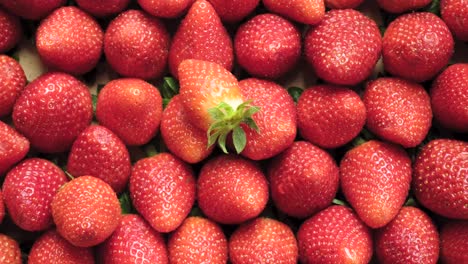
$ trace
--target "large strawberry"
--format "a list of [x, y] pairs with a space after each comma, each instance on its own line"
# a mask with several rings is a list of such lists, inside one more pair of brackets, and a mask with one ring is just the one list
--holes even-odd
[[169, 65], [171, 73], [174, 77], [178, 78], [178, 69], [181, 62], [187, 59], [195, 59], [213, 62], [221, 65], [228, 70], [232, 70], [234, 55], [232, 41], [216, 12], [209, 2], [205, 0], [197, 0], [191, 7], [179, 26], [172, 42], [169, 55]]
[[126, 9], [127, 6], [130, 2], [130, 0], [76, 0], [76, 2], [81, 9], [97, 17], [106, 17], [112, 15], [117, 14]]
[[0, 177], [4, 175], [12, 166], [20, 161], [25, 157], [29, 150], [30, 144], [28, 140], [13, 128], [6, 124], [0, 121], [0, 149], [3, 149], [0, 153]]
[[5, 0], [0, 0], [0, 5], [4, 6], [8, 10], [16, 15], [26, 19], [34, 20], [38, 20], [43, 18], [52, 12], [52, 11], [66, 3], [66, 0]]
[[10, 14], [0, 8], [0, 54], [8, 51], [11, 49], [18, 43], [22, 36], [22, 28], [21, 24], [19, 20], [16, 16]]
[[139, 5], [147, 12], [152, 15], [157, 17], [166, 18], [175, 18], [181, 15], [195, 0], [138, 0]]
[[8, 264], [20, 264], [22, 263], [21, 256], [21, 250], [19, 246], [17, 241], [16, 241], [12, 238], [4, 234], [0, 234], [0, 259], [1, 263]]
[[455, 264], [468, 263], [468, 251], [466, 250], [468, 247], [468, 221], [449, 221], [442, 226], [440, 232], [440, 258], [442, 263], [449, 264]]
[[312, 28], [307, 34], [305, 40], [305, 53], [307, 60], [312, 66], [318, 77], [323, 79], [328, 82], [344, 85], [355, 85], [364, 80], [371, 74], [381, 54], [381, 35], [376, 23], [372, 20], [356, 10], [347, 9], [345, 10], [332, 10], [326, 13], [324, 20], [318, 25]]
[[332, 9], [342, 9], [355, 8], [362, 4], [365, 1], [363, 0], [325, 0], [325, 2], [326, 6]]
[[228, 1], [224, 0], [208, 0], [212, 5], [221, 19], [225, 22], [230, 23], [234, 23], [240, 21], [252, 12], [253, 12], [258, 5], [261, 0], [232, 0]]
[[42, 152], [62, 152], [68, 150], [79, 133], [87, 127], [91, 121], [92, 117], [92, 105], [90, 92], [87, 87], [73, 76], [63, 73], [52, 72], [43, 75], [28, 84], [14, 105], [13, 114], [13, 120], [16, 128], [30, 140], [32, 146]]
[[263, 0], [262, 2], [267, 9], [272, 12], [277, 13], [288, 18], [300, 23], [314, 25], [319, 23], [323, 19], [325, 12], [325, 5], [324, 0]]
[[424, 7], [431, 3], [431, 0], [381, 0], [377, 0], [378, 5], [383, 9], [388, 12], [393, 13], [402, 13], [407, 11], [419, 9]]
[[464, 0], [441, 0], [440, 5], [440, 9], [442, 18], [447, 25], [455, 36], [457, 38], [463, 41], [468, 41], [468, 6]]
[[5, 216], [5, 208], [4, 201], [1, 189], [0, 191], [0, 224], [2, 223]]
[[23, 69], [21, 65], [15, 60], [5, 55], [0, 55], [0, 117], [2, 117], [10, 114], [13, 108], [14, 104], [22, 91], [26, 85], [26, 77]]

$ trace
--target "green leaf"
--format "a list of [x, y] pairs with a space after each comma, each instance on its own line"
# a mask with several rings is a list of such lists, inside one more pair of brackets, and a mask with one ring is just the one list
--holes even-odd
[[240, 127], [238, 126], [233, 129], [233, 140], [234, 146], [236, 150], [237, 154], [240, 154], [244, 149], [246, 145], [246, 136], [245, 131]]
[[93, 113], [95, 113], [97, 108], [98, 95], [93, 94], [91, 95], [92, 97], [92, 107]]
[[218, 108], [216, 107], [208, 109], [208, 113], [209, 113], [212, 119], [217, 120], [222, 120], [224, 118], [225, 114], [225, 113]]
[[440, 0], [433, 0], [431, 4], [431, 5], [428, 6], [425, 10], [426, 12], [430, 12], [438, 16], [440, 16]]
[[165, 99], [171, 99], [176, 95], [179, 93], [179, 86], [178, 81], [171, 77], [164, 77], [163, 82], [161, 89], [161, 94], [164, 100]]
[[294, 87], [289, 87], [287, 90], [289, 94], [290, 94], [296, 104], [298, 102], [299, 98], [302, 94], [305, 91], [302, 88], [293, 86]]
[[67, 171], [64, 171], [64, 172], [68, 179], [69, 178], [71, 180], [75, 179], [76, 178]]
[[228, 152], [226, 148], [226, 145], [227, 133], [223, 134], [221, 134], [218, 139], [218, 145], [225, 154], [228, 154]]
[[245, 112], [244, 116], [246, 117], [250, 117], [254, 114], [260, 111], [260, 107], [254, 106], [252, 106], [248, 108]]
[[246, 118], [244, 121], [245, 124], [250, 128], [254, 130], [258, 133], [260, 132], [259, 128], [256, 123], [252, 118]]
[[129, 195], [128, 192], [124, 192], [120, 195], [119, 200], [122, 214], [130, 214], [134, 212], [133, 206]]
[[405, 206], [410, 206], [417, 207], [418, 205], [416, 201], [413, 197], [410, 196], [407, 201], [406, 200]]
[[349, 208], [349, 205], [344, 201], [337, 199], [333, 199], [332, 203], [336, 205], [348, 206]]

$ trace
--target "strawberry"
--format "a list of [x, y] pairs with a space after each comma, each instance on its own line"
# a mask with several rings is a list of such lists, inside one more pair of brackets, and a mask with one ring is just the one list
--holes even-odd
[[406, 148], [418, 146], [424, 140], [431, 126], [432, 120], [432, 114], [430, 98], [424, 87], [416, 83], [402, 79], [396, 78], [380, 78], [369, 83], [366, 88], [363, 96], [363, 100], [367, 110], [367, 128], [373, 133], [385, 140], [401, 145]]
[[305, 90], [299, 98], [297, 105], [298, 128], [303, 138], [312, 143], [324, 148], [336, 148], [344, 145], [357, 136], [364, 126], [366, 121], [366, 109], [364, 104], [358, 94], [349, 88], [333, 85], [315, 85]]
[[227, 23], [234, 23], [240, 21], [246, 17], [255, 10], [255, 9], [259, 4], [260, 0], [233, 0], [229, 1], [223, 0], [208, 0], [212, 5], [221, 19]]
[[133, 214], [128, 214], [123, 216], [118, 226], [112, 235], [103, 243], [98, 247], [99, 263], [107, 264], [114, 263], [155, 263], [168, 264], [168, 258], [167, 249], [162, 234], [151, 228], [151, 227], [141, 216]]
[[468, 97], [466, 92], [468, 89], [468, 63], [459, 63], [450, 66], [443, 71], [435, 80], [432, 85], [430, 92], [432, 107], [435, 119], [445, 127], [458, 132], [464, 133], [468, 132], [468, 112], [466, 107], [468, 104]]
[[270, 11], [278, 14], [293, 20], [300, 23], [312, 25], [318, 24], [324, 17], [325, 11], [325, 7], [324, 0], [263, 0], [264, 6]]
[[22, 263], [21, 256], [21, 251], [17, 241], [6, 235], [0, 233], [0, 260], [2, 264], [20, 264]]
[[364, 0], [325, 0], [325, 3], [328, 8], [333, 9], [343, 9], [356, 8], [364, 2]]
[[313, 68], [318, 77], [335, 84], [346, 85], [355, 85], [364, 80], [371, 74], [381, 54], [381, 35], [376, 23], [372, 20], [356, 10], [347, 9], [345, 10], [332, 10], [326, 13], [324, 20], [318, 25], [310, 29], [305, 38], [305, 51], [306, 59]]
[[138, 0], [139, 5], [147, 12], [152, 15], [157, 17], [166, 18], [175, 18], [180, 16], [195, 0]]
[[271, 14], [262, 14], [254, 17], [239, 27], [234, 39], [236, 57], [239, 64], [251, 75], [264, 78], [276, 78], [280, 77], [291, 70], [297, 63], [301, 54], [301, 36], [299, 30], [289, 21], [277, 15]]
[[92, 15], [96, 17], [105, 17], [119, 13], [126, 9], [131, 0], [76, 0], [76, 2], [81, 9]]
[[63, 152], [69, 149], [78, 134], [88, 126], [92, 118], [92, 105], [90, 92], [87, 87], [73, 76], [63, 73], [52, 72], [42, 75], [27, 85], [22, 93], [15, 103], [12, 116], [16, 129], [28, 138], [32, 146], [42, 152], [50, 153], [55, 152]]
[[229, 253], [230, 259], [233, 264], [246, 263], [267, 263], [296, 264], [298, 259], [298, 248], [295, 236], [289, 226], [276, 220], [268, 218], [258, 218], [243, 224], [238, 227], [231, 236], [229, 242]]
[[6, 116], [10, 114], [13, 108], [15, 102], [26, 85], [27, 80], [24, 71], [19, 63], [15, 60], [5, 55], [0, 55], [0, 117]]
[[209, 263], [218, 264], [226, 263], [228, 259], [228, 245], [227, 240], [220, 226], [213, 222], [205, 218], [199, 217], [188, 217], [182, 224], [169, 238], [168, 245], [169, 257], [170, 263], [174, 264], [183, 263]]
[[168, 153], [162, 153], [152, 157], [139, 160], [134, 166], [130, 178], [130, 196], [136, 209], [140, 214], [156, 231], [165, 233], [173, 231], [182, 223], [189, 213], [194, 203], [196, 189], [195, 178], [190, 167], [179, 159]]
[[417, 82], [422, 82], [433, 78], [442, 68], [446, 66], [454, 51], [454, 41], [450, 31], [442, 19], [431, 13], [425, 12], [416, 12], [402, 15], [390, 23], [384, 35], [382, 53], [385, 70], [394, 76], [408, 79]]
[[28, 152], [30, 147], [30, 143], [25, 137], [18, 133], [15, 129], [4, 123], [0, 121], [0, 177], [4, 175], [12, 166], [20, 161], [25, 157]]
[[97, 64], [102, 54], [103, 38], [103, 32], [98, 23], [89, 15], [77, 7], [68, 6], [57, 9], [50, 15], [42, 21], [36, 32], [36, 44], [37, 50], [43, 62], [50, 68], [76, 75], [80, 75], [91, 71]]
[[337, 192], [339, 181], [339, 172], [337, 164], [327, 152], [305, 141], [297, 141], [289, 148], [272, 160], [268, 168], [268, 175], [270, 183], [272, 198], [276, 207], [287, 214], [294, 217], [301, 218], [306, 218], [323, 209], [330, 205]]
[[466, 186], [467, 177], [466, 164], [468, 149], [468, 142], [448, 139], [437, 139], [430, 142], [422, 148], [416, 159], [414, 166], [413, 185], [413, 190], [416, 198], [423, 206], [440, 215], [450, 218], [468, 220], [468, 197], [466, 194]]
[[239, 224], [253, 218], [257, 217], [264, 209], [268, 200], [268, 183], [258, 164], [252, 161], [233, 155], [221, 155], [210, 160], [202, 167], [197, 184], [198, 188], [197, 199], [200, 208], [206, 216], [215, 221], [222, 224]]
[[158, 19], [138, 10], [129, 10], [120, 14], [118, 17], [111, 21], [105, 33], [104, 40], [104, 51], [107, 61], [116, 72], [126, 77], [132, 77], [144, 79], [154, 79], [158, 78], [164, 73], [167, 63], [168, 54], [170, 45], [170, 37], [163, 23]]
[[14, 47], [20, 40], [22, 36], [22, 27], [19, 19], [15, 16], [8, 13], [0, 8], [0, 53], [4, 53], [8, 51]]
[[121, 193], [126, 186], [130, 176], [131, 166], [129, 153], [125, 145], [113, 132], [102, 126], [92, 125], [83, 131], [74, 142], [68, 157], [67, 169], [69, 173], [76, 177], [86, 175], [92, 175], [108, 183], [116, 193]]
[[372, 255], [373, 244], [370, 230], [349, 207], [336, 205], [331, 206], [308, 219], [300, 226], [297, 236], [299, 251], [299, 257], [302, 263], [314, 264], [353, 263], [369, 263]]
[[38, 20], [44, 18], [54, 10], [59, 7], [65, 4], [67, 0], [6, 0], [0, 0], [0, 5], [1, 5], [12, 13], [25, 19], [34, 20]]
[[37, 239], [34, 243], [28, 256], [28, 264], [39, 264], [43, 263], [58, 264], [94, 264], [94, 254], [92, 248], [83, 248], [74, 246], [58, 234], [56, 230], [53, 229], [46, 232]]
[[96, 109], [96, 115], [99, 123], [114, 132], [126, 145], [142, 145], [148, 143], [156, 134], [159, 127], [162, 114], [162, 99], [160, 93], [156, 87], [140, 79], [125, 78], [114, 80], [106, 84], [99, 94]]
[[0, 189], [0, 224], [2, 223], [5, 216], [5, 208], [2, 192]]
[[58, 231], [60, 235], [73, 245], [79, 247], [90, 247], [101, 243], [110, 236], [117, 227], [121, 218], [121, 208], [116, 194], [108, 184], [98, 178], [90, 176], [83, 176], [74, 179], [59, 189], [52, 202], [52, 215]]
[[407, 196], [409, 190], [411, 179], [411, 161], [407, 153], [400, 147], [389, 143], [371, 140], [348, 151], [341, 161], [340, 166], [341, 188], [346, 198], [363, 222], [372, 228], [378, 228], [386, 225], [396, 216], [403, 205]]
[[417, 263], [437, 263], [439, 252], [439, 236], [435, 225], [432, 223], [431, 218], [418, 208], [409, 206], [403, 207], [396, 217], [386, 226], [376, 231], [375, 239], [376, 249], [376, 254], [380, 263], [384, 264], [389, 263], [396, 264], [400, 263], [404, 264]]
[[378, 5], [383, 9], [388, 12], [393, 13], [402, 13], [408, 11], [419, 9], [424, 7], [431, 3], [431, 0], [409, 0], [411, 1], [405, 0], [377, 0]]
[[442, 0], [440, 3], [440, 9], [442, 18], [447, 25], [450, 29], [456, 38], [466, 42], [468, 41], [468, 5], [462, 0]]
[[208, 61], [216, 63], [222, 66], [228, 70], [232, 70], [234, 55], [232, 41], [216, 12], [209, 2], [205, 0], [197, 0], [191, 7], [179, 26], [176, 32], [171, 45], [169, 55], [169, 65], [171, 73], [175, 78], [178, 78], [178, 69], [181, 62], [187, 59], [194, 59]]
[[468, 263], [468, 253], [466, 249], [468, 248], [468, 221], [452, 221], [445, 224], [441, 227], [440, 236], [440, 258], [442, 263], [449, 264], [453, 264]]

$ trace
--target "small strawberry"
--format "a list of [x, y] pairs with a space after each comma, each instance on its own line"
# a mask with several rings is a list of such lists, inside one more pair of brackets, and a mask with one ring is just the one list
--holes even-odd
[[264, 209], [268, 200], [268, 183], [265, 176], [257, 163], [234, 155], [221, 155], [210, 160], [202, 167], [197, 184], [198, 188], [197, 199], [200, 208], [206, 216], [215, 221], [222, 224], [239, 224], [253, 218], [257, 217]]
[[306, 24], [313, 25], [317, 24], [322, 21], [325, 13], [325, 5], [324, 0], [263, 0], [264, 5], [270, 12], [276, 13], [300, 23]]
[[105, 17], [120, 13], [121, 12], [126, 9], [131, 0], [76, 0], [76, 2], [82, 10], [87, 12], [96, 17]]
[[6, 124], [0, 121], [0, 177], [4, 175], [12, 166], [22, 160], [26, 155], [29, 152], [30, 144], [28, 140], [13, 128]]
[[60, 235], [73, 245], [79, 247], [90, 247], [101, 243], [109, 237], [114, 231], [120, 222], [121, 216], [121, 208], [116, 194], [108, 184], [98, 178], [90, 176], [83, 176], [74, 179], [59, 189], [52, 202], [52, 215], [58, 231]]
[[169, 153], [162, 153], [152, 157], [139, 160], [133, 167], [130, 179], [130, 196], [136, 209], [140, 214], [156, 231], [166, 233], [175, 230], [184, 220], [190, 212], [195, 200], [196, 185], [193, 173], [189, 166]]
[[1, 5], [12, 13], [25, 19], [32, 20], [37, 20], [41, 19], [45, 17], [58, 7], [63, 6], [66, 2], [66, 0], [5, 0], [0, 0], [0, 5]]
[[6, 116], [10, 114], [13, 108], [15, 102], [26, 85], [27, 80], [23, 69], [21, 65], [15, 60], [5, 55], [0, 55], [0, 117]]
[[40, 236], [34, 243], [28, 256], [28, 264], [40, 264], [44, 263], [55, 264], [95, 264], [93, 249], [89, 248], [75, 247], [59, 235], [56, 230], [52, 229]]
[[2, 223], [5, 216], [5, 208], [4, 201], [1, 189], [0, 191], [0, 224]]
[[156, 134], [159, 127], [162, 114], [162, 99], [159, 90], [151, 84], [139, 79], [124, 78], [114, 80], [106, 84], [99, 94], [96, 109], [96, 115], [99, 123], [114, 132], [126, 145], [142, 145], [148, 143]]
[[178, 79], [178, 69], [181, 62], [187, 59], [195, 59], [213, 62], [218, 64], [230, 71], [233, 65], [233, 48], [232, 41], [216, 12], [209, 2], [205, 0], [197, 0], [191, 7], [179, 26], [172, 42], [169, 54], [169, 63], [171, 74]]
[[346, 198], [363, 222], [372, 228], [378, 228], [386, 225], [396, 216], [403, 205], [407, 196], [409, 190], [411, 179], [411, 161], [408, 155], [401, 147], [388, 143], [373, 140], [367, 142], [352, 149], [346, 153], [340, 164], [340, 172], [341, 188]]
[[442, 263], [449, 264], [455, 264], [468, 263], [468, 251], [466, 250], [468, 247], [468, 221], [452, 221], [447, 223], [446, 223], [441, 227], [440, 234], [440, 258]]
[[328, 82], [343, 85], [355, 85], [366, 79], [372, 72], [381, 54], [381, 35], [376, 23], [372, 20], [356, 10], [348, 9], [344, 10], [332, 10], [326, 13], [324, 20], [318, 25], [310, 29], [305, 38], [305, 53], [307, 61], [311, 64], [318, 77], [323, 79]]
[[200, 263], [222, 264], [227, 262], [228, 258], [228, 245], [227, 240], [220, 226], [208, 219], [200, 217], [188, 217], [182, 224], [169, 238], [168, 245], [169, 259], [171, 264]]
[[2, 264], [20, 264], [22, 263], [21, 256], [21, 251], [17, 241], [6, 235], [0, 233], [0, 260]]
[[234, 41], [236, 58], [241, 67], [245, 69], [250, 75], [263, 78], [271, 78], [275, 79], [280, 77], [291, 70], [297, 63], [301, 54], [301, 36], [299, 31], [292, 23], [278, 15], [270, 14], [262, 14], [256, 16], [245, 23], [238, 28]]
[[361, 5], [364, 1], [365, 0], [325, 0], [325, 3], [328, 8], [333, 9], [348, 9], [352, 8], [352, 9], [356, 8]]
[[450, 29], [456, 38], [466, 42], [468, 41], [468, 6], [464, 0], [441, 0], [440, 5], [440, 9], [442, 18], [447, 25]]
[[315, 215], [307, 220], [301, 225], [297, 235], [299, 250], [299, 257], [302, 263], [315, 264], [354, 263], [364, 264], [369, 263], [372, 255], [373, 245], [370, 229], [365, 225], [351, 209], [344, 206], [331, 206]]
[[431, 13], [425, 12], [416, 12], [399, 16], [398, 18], [391, 22], [386, 31], [383, 38], [383, 46], [382, 51], [384, 67], [388, 72], [397, 77], [405, 78], [417, 82], [422, 82], [433, 78], [442, 68], [446, 66], [454, 51], [454, 41], [449, 29], [442, 19]]
[[208, 0], [212, 5], [221, 19], [227, 23], [233, 23], [238, 22], [245, 18], [248, 15], [254, 11], [259, 4], [260, 0], [232, 0], [228, 1], [224, 0]]
[[0, 53], [4, 53], [8, 51], [18, 44], [22, 36], [22, 27], [19, 19], [15, 16], [8, 13], [0, 8]]
[[468, 142], [448, 139], [438, 139], [430, 142], [424, 146], [417, 157], [414, 165], [413, 186], [413, 191], [417, 199], [423, 206], [440, 215], [450, 218], [468, 220], [467, 169], [466, 163], [468, 158]]
[[126, 77], [132, 77], [144, 79], [154, 79], [158, 78], [162, 75], [166, 68], [168, 55], [170, 44], [170, 37], [163, 23], [158, 19], [138, 10], [129, 10], [120, 14], [118, 17], [111, 21], [105, 33], [104, 40], [104, 51], [107, 61], [116, 72]]
[[196, 0], [138, 0], [138, 3], [145, 11], [154, 16], [164, 18], [175, 18], [180, 16], [185, 11], [189, 8], [189, 6]]
[[430, 4], [432, 0], [409, 0], [411, 1], [405, 0], [377, 0], [378, 5], [383, 9], [388, 12], [393, 13], [402, 13], [407, 11], [416, 10], [424, 7]]

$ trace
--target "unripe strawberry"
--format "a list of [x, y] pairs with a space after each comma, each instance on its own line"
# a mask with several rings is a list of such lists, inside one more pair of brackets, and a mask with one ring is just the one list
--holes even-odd
[[20, 264], [22, 263], [21, 256], [21, 251], [17, 241], [6, 235], [0, 233], [0, 260], [2, 264]]
[[0, 178], [14, 165], [20, 161], [25, 157], [28, 152], [30, 148], [30, 144], [28, 140], [13, 128], [6, 124], [0, 121], [0, 145], [3, 151], [0, 152]]
[[11, 12], [18, 16], [19, 16], [25, 19], [32, 20], [38, 20], [43, 18], [52, 12], [52, 11], [66, 3], [66, 0], [6, 0], [0, 0], [0, 5], [2, 5]]
[[81, 9], [97, 17], [105, 17], [119, 13], [126, 9], [131, 0], [76, 0], [76, 2]]
[[26, 85], [27, 80], [23, 69], [21, 65], [15, 60], [5, 55], [0, 55], [0, 117], [6, 116], [11, 114], [14, 104], [22, 91]]
[[18, 43], [22, 36], [22, 27], [19, 19], [15, 16], [8, 13], [0, 8], [0, 53], [4, 53], [8, 51], [14, 47]]

